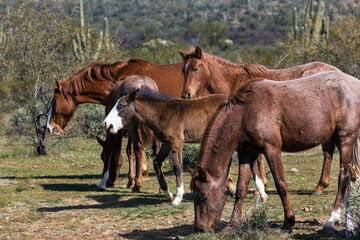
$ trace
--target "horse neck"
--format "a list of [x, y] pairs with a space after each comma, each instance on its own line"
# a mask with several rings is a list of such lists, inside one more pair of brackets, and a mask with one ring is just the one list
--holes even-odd
[[168, 111], [166, 107], [164, 107], [164, 102], [159, 100], [153, 99], [137, 99], [134, 106], [135, 116], [139, 122], [150, 128], [152, 130], [157, 132], [161, 132], [163, 124], [158, 124], [161, 123], [161, 117], [159, 116], [163, 115], [163, 113]]
[[237, 121], [232, 121], [226, 116], [230, 116], [229, 111], [235, 111], [234, 109], [229, 110], [227, 106], [223, 106], [218, 108], [218, 109], [211, 119], [205, 132], [203, 138], [199, 155], [199, 159], [197, 164], [208, 171], [214, 179], [221, 181], [225, 178], [229, 167], [231, 162], [232, 154], [237, 150], [238, 144], [238, 138], [237, 134], [233, 134], [234, 129], [240, 129], [237, 126], [236, 128], [232, 125], [237, 124], [237, 125], [241, 124]]

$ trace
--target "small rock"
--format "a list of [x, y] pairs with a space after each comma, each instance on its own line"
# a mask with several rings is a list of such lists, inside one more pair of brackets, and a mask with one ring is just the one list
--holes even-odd
[[303, 211], [307, 212], [311, 212], [312, 210], [312, 208], [308, 206], [305, 206], [303, 210]]
[[299, 172], [299, 170], [295, 168], [293, 168], [289, 170], [291, 171], [289, 172]]

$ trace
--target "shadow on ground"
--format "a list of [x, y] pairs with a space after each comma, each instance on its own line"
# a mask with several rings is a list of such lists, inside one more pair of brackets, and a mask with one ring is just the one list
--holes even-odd
[[137, 229], [125, 234], [119, 234], [120, 237], [128, 239], [178, 239], [181, 237], [185, 237], [193, 233], [193, 225], [179, 225], [181, 226], [176, 226], [168, 228], [161, 229], [141, 230]]

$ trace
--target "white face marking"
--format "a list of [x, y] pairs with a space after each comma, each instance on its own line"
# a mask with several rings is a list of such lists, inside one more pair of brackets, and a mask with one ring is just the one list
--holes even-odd
[[118, 116], [118, 112], [117, 107], [118, 103], [116, 103], [112, 109], [103, 122], [103, 126], [108, 130], [110, 127], [111, 125], [110, 133], [115, 134], [121, 129], [124, 127], [122, 118]]
[[98, 187], [99, 190], [104, 190], [106, 189], [106, 185], [107, 181], [109, 178], [109, 170], [107, 170], [104, 175], [99, 184]]

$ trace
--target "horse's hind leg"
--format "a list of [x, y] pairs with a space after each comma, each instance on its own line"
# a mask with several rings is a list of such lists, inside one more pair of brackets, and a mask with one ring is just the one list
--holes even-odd
[[173, 200], [173, 196], [171, 192], [169, 191], [168, 186], [165, 179], [162, 169], [162, 164], [165, 159], [168, 155], [170, 153], [171, 149], [168, 145], [164, 144], [162, 144], [160, 150], [158, 154], [153, 161], [154, 170], [155, 170], [158, 180], [160, 187], [160, 188], [164, 193], [165, 191], [165, 196], [172, 202]]
[[180, 148], [175, 151], [174, 149], [174, 158], [173, 162], [174, 170], [176, 178], [176, 185], [177, 183], [176, 192], [176, 196], [174, 200], [173, 200], [171, 204], [174, 205], [179, 205], [183, 198], [184, 193], [183, 178], [183, 173], [182, 154], [182, 145]]
[[258, 191], [259, 191], [260, 197], [263, 202], [266, 202], [267, 198], [267, 195], [265, 191], [265, 187], [267, 186], [267, 182], [264, 171], [262, 160], [262, 156], [260, 154], [255, 161], [253, 166], [252, 169], [253, 174], [256, 186]]
[[331, 164], [335, 147], [335, 145], [332, 141], [331, 138], [324, 143], [322, 144], [322, 148], [324, 156], [322, 171], [319, 182], [313, 193], [314, 195], [318, 195], [322, 194], [323, 189], [328, 187], [330, 182], [330, 178]]
[[143, 161], [145, 160], [143, 148], [143, 145], [139, 137], [137, 129], [137, 124], [131, 121], [128, 125], [128, 130], [129, 136], [131, 140], [136, 159], [136, 169], [135, 184], [133, 188], [132, 187], [132, 192], [139, 192], [141, 187], [142, 181], [142, 175], [143, 177], [142, 171]]
[[126, 150], [129, 162], [129, 166], [128, 179], [127, 188], [130, 188], [134, 186], [135, 182], [134, 164], [133, 157], [134, 157], [133, 146], [132, 142], [130, 138], [128, 138], [128, 142]]

